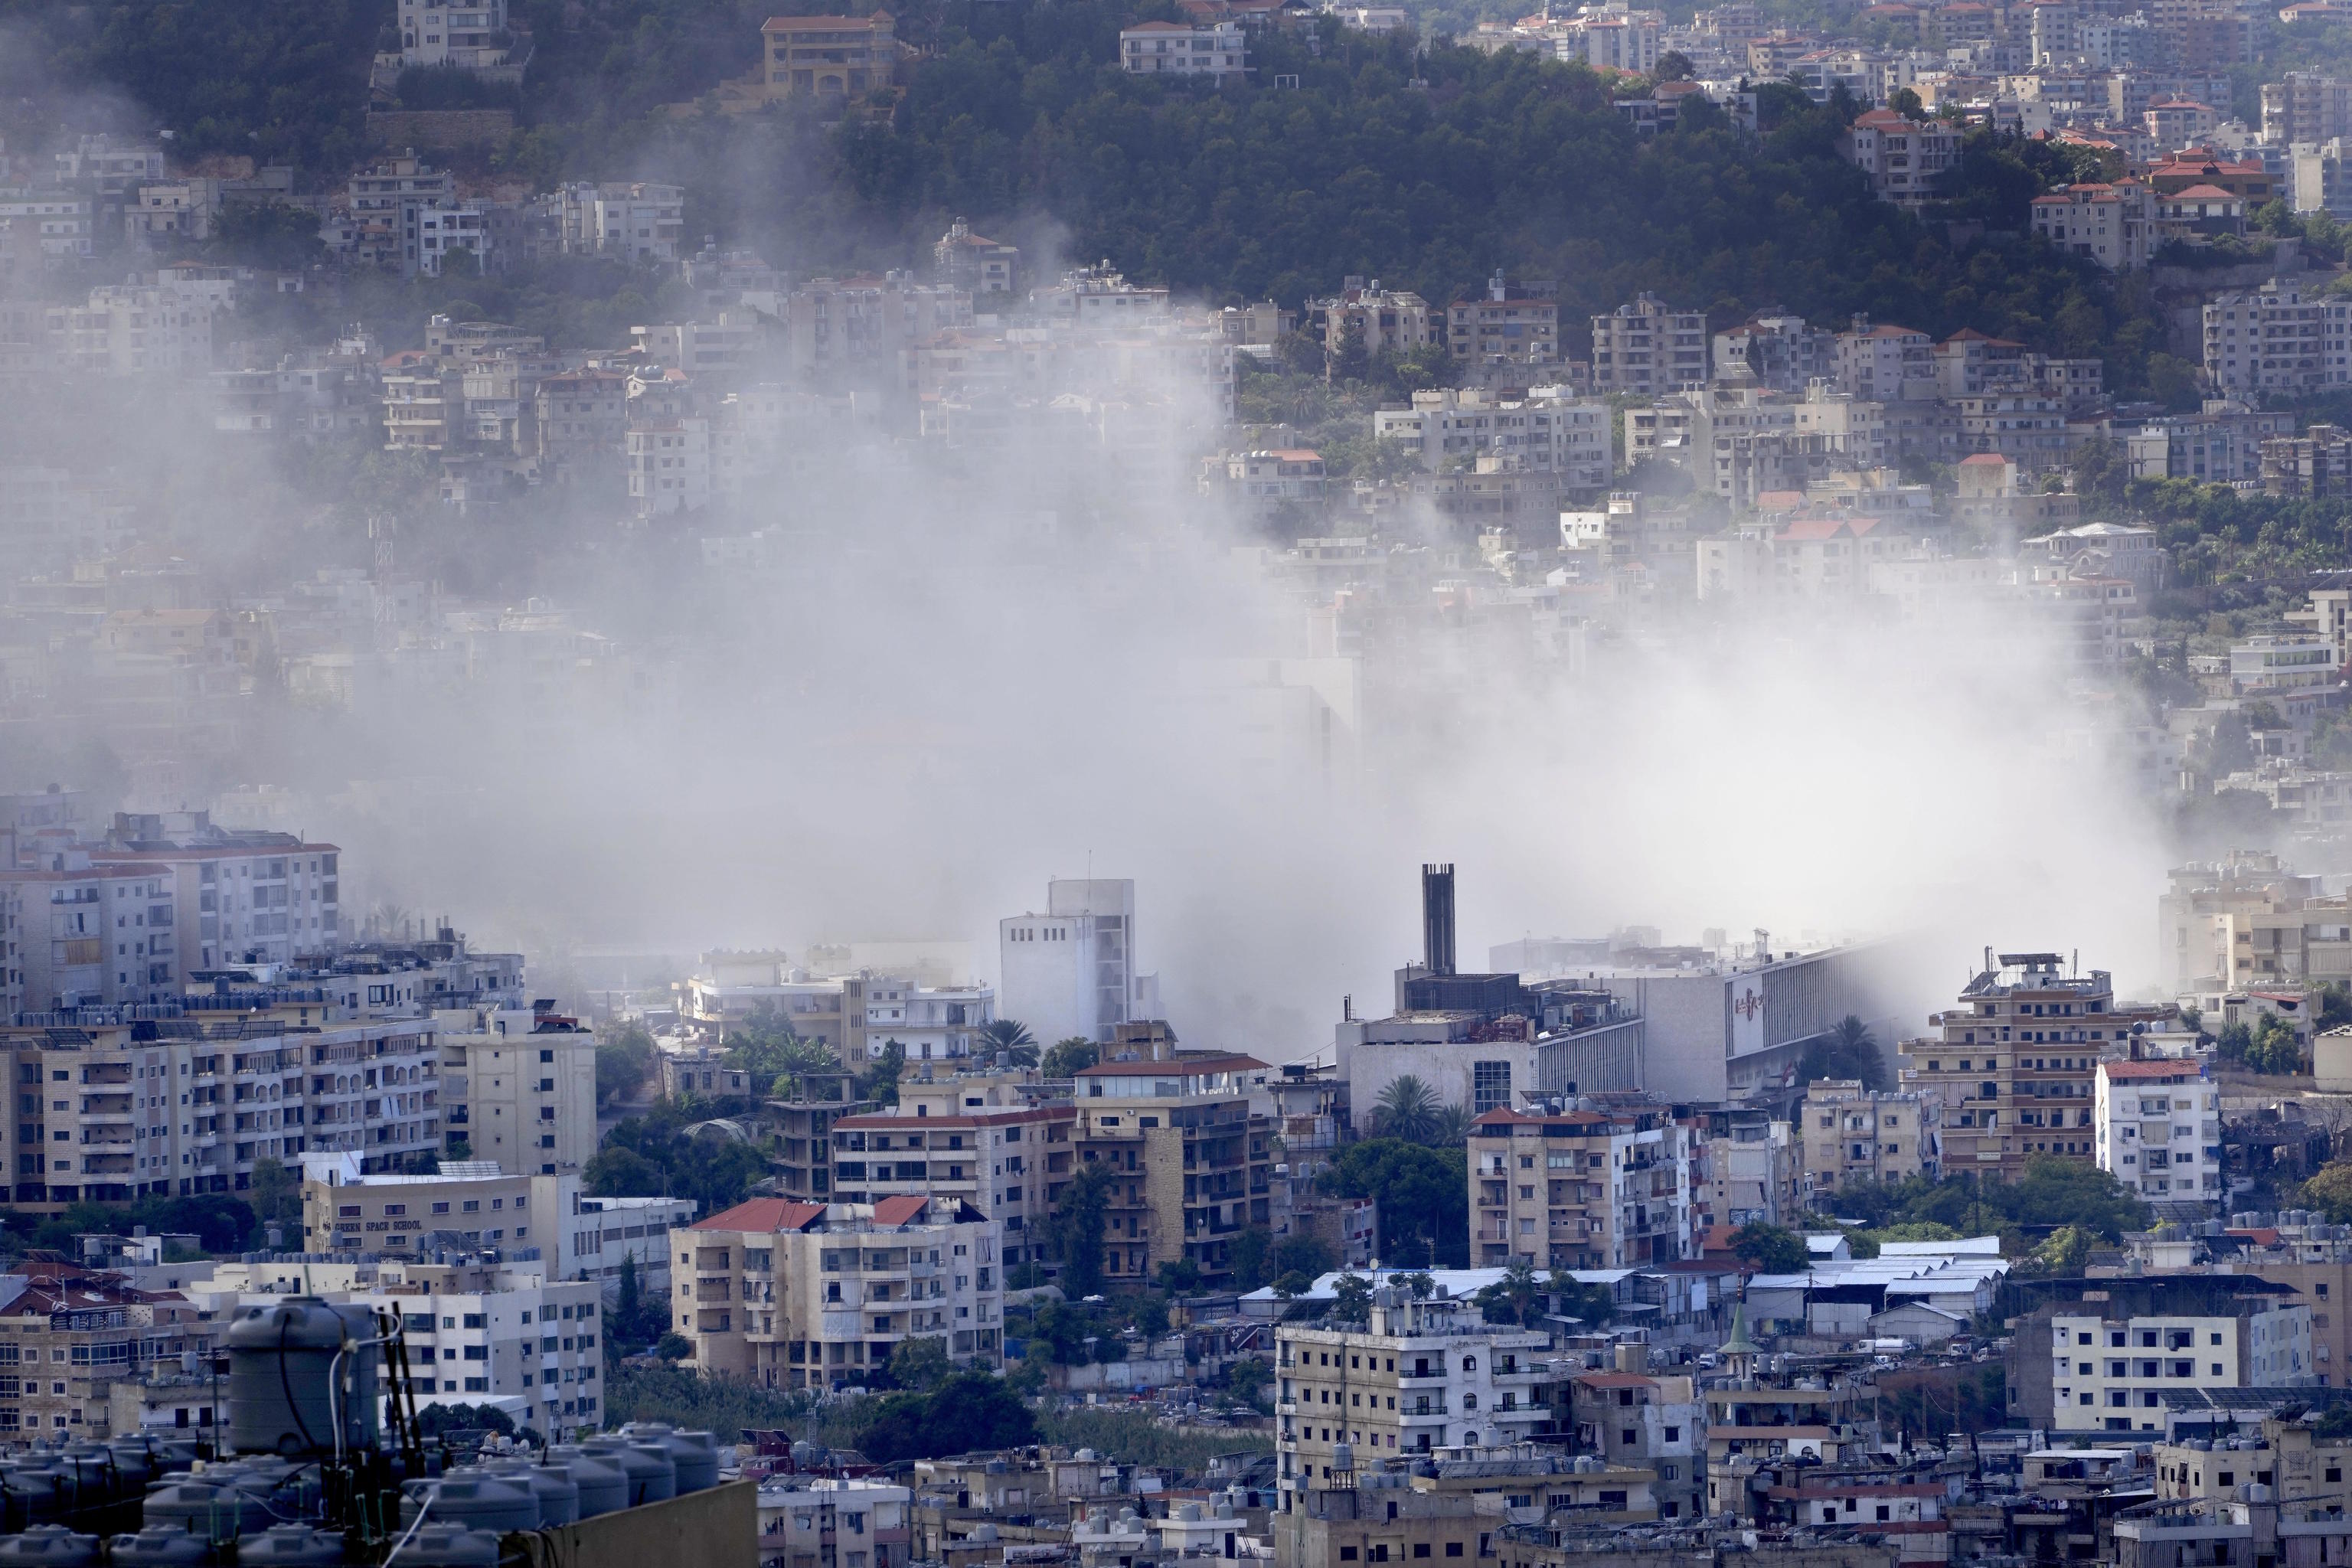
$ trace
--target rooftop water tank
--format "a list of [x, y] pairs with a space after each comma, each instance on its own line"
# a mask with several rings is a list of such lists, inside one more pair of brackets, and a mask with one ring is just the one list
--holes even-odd
[[518, 1458], [484, 1465], [488, 1473], [529, 1487], [537, 1500], [540, 1527], [574, 1523], [580, 1517], [581, 1489], [572, 1479], [566, 1467], [551, 1462], [536, 1463]]
[[282, 1523], [239, 1541], [236, 1550], [238, 1568], [340, 1568], [346, 1559], [342, 1536], [314, 1529], [304, 1523]]
[[[228, 1330], [231, 1446], [236, 1452], [309, 1456], [333, 1451], [337, 1418], [341, 1418], [344, 1448], [373, 1448], [380, 1442], [377, 1357], [374, 1314], [363, 1305], [331, 1303], [315, 1297], [299, 1296], [241, 1310]], [[341, 1384], [330, 1400], [331, 1372]]]
[[488, 1531], [429, 1522], [416, 1529], [398, 1555], [402, 1568], [499, 1568], [500, 1558], [499, 1538]]
[[584, 1520], [628, 1507], [628, 1478], [621, 1464], [608, 1457], [592, 1454], [575, 1445], [551, 1446], [544, 1453], [548, 1464], [561, 1467], [577, 1488], [577, 1519]]
[[121, 1534], [109, 1539], [108, 1557], [114, 1568], [194, 1568], [210, 1562], [213, 1550], [205, 1540], [185, 1531], [152, 1525], [135, 1534]]
[[620, 1427], [620, 1435], [633, 1442], [655, 1444], [666, 1451], [672, 1461], [675, 1473], [675, 1494], [679, 1496], [717, 1486], [720, 1463], [716, 1440], [709, 1431], [677, 1429], [661, 1422], [634, 1422]]
[[676, 1464], [663, 1446], [646, 1443], [635, 1443], [615, 1434], [594, 1436], [580, 1446], [592, 1455], [619, 1463], [628, 1477], [628, 1507], [670, 1499], [677, 1494]]
[[537, 1529], [540, 1522], [538, 1501], [529, 1484], [492, 1474], [477, 1468], [459, 1468], [437, 1480], [415, 1480], [404, 1488], [403, 1525], [413, 1522], [430, 1499], [430, 1518], [440, 1522], [499, 1532]]
[[44, 1568], [96, 1568], [100, 1557], [100, 1541], [96, 1535], [79, 1534], [61, 1525], [45, 1524], [33, 1527], [15, 1536], [0, 1540], [0, 1563], [14, 1564], [40, 1564]]

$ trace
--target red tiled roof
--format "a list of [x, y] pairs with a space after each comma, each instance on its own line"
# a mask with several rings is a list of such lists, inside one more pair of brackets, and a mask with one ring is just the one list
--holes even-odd
[[2102, 1062], [2100, 1069], [2111, 1078], [2148, 1079], [2169, 1077], [2199, 1077], [2200, 1064], [2194, 1061], [2181, 1060], [2149, 1060], [2137, 1061], [2125, 1060]]
[[901, 1226], [909, 1224], [923, 1216], [930, 1202], [929, 1194], [902, 1194], [880, 1199], [874, 1206], [874, 1220], [878, 1225]]
[[2011, 460], [2001, 455], [1995, 453], [1979, 453], [1962, 459], [1960, 466], [1979, 465], [1985, 466], [1998, 465], [2008, 466]]
[[2210, 200], [2233, 201], [2242, 199], [2231, 193], [2210, 184], [2198, 184], [2184, 189], [2173, 195], [2170, 200]]
[[697, 1230], [769, 1233], [803, 1230], [824, 1216], [826, 1205], [773, 1198], [752, 1198], [687, 1227]]

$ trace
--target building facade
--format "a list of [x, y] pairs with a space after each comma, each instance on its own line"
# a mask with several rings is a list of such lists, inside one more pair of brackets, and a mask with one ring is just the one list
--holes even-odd
[[1534, 1114], [1497, 1108], [1473, 1121], [1468, 1147], [1473, 1258], [1485, 1266], [1520, 1258], [1555, 1269], [1629, 1268], [1693, 1257], [1691, 1131], [1664, 1104], [1630, 1100], [1603, 1110]]

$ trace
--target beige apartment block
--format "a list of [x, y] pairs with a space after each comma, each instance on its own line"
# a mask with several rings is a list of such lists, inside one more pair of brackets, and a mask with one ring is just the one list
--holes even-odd
[[1809, 1084], [1799, 1119], [1801, 1130], [1806, 1195], [1832, 1193], [1856, 1183], [1893, 1181], [1937, 1172], [1941, 1158], [1935, 1122], [1938, 1108], [1933, 1099], [1923, 1094], [1868, 1090], [1857, 1080], [1820, 1080]]
[[1468, 1176], [1475, 1260], [1485, 1267], [1526, 1258], [1539, 1268], [1595, 1269], [1634, 1267], [1693, 1257], [1691, 1132], [1664, 1103], [1629, 1097], [1602, 1110], [1535, 1115], [1499, 1108], [1480, 1117], [1472, 1125]]

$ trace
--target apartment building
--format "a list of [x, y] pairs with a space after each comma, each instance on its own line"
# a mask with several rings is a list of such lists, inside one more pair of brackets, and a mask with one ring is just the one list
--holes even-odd
[[2286, 71], [2279, 81], [2261, 85], [2262, 141], [2272, 145], [2291, 147], [2298, 143], [2318, 143], [2352, 134], [2352, 81], [2338, 80], [2317, 71]]
[[413, 1020], [333, 1020], [322, 997], [305, 997], [222, 1018], [169, 1004], [142, 1010], [175, 1016], [131, 1020], [95, 1008], [41, 1026], [0, 1028], [0, 1058], [15, 1104], [0, 1129], [0, 1144], [18, 1206], [53, 1213], [72, 1203], [247, 1190], [257, 1161], [291, 1161], [307, 1152], [339, 1151], [374, 1171], [429, 1159], [440, 1147], [437, 1064], [431, 1026]]
[[2305, 298], [2299, 281], [2275, 278], [2254, 290], [2226, 292], [2203, 307], [2203, 361], [2207, 384], [2217, 393], [2231, 395], [2296, 395], [2323, 391], [2352, 381], [2352, 304], [2335, 297]]
[[1770, 391], [1801, 395], [1813, 380], [1833, 378], [1836, 373], [1835, 334], [1808, 325], [1801, 316], [1763, 315], [1714, 335], [1713, 360], [1717, 382], [1736, 385], [1747, 382]]
[[895, 20], [884, 10], [863, 18], [828, 16], [770, 17], [761, 26], [764, 93], [770, 101], [807, 94], [835, 98], [860, 95], [892, 83], [901, 50], [895, 36]]
[[1865, 318], [1856, 317], [1852, 330], [1836, 334], [1834, 355], [1838, 389], [1854, 396], [1886, 403], [1932, 396], [1937, 384], [1935, 342], [1928, 333], [1890, 323], [1870, 324]]
[[577, 1172], [540, 1174], [499, 1172], [488, 1162], [443, 1161], [434, 1174], [352, 1173], [347, 1161], [312, 1160], [305, 1162], [302, 1250], [372, 1257], [391, 1264], [450, 1250], [494, 1249], [509, 1260], [536, 1254], [556, 1279], [596, 1280], [608, 1295], [616, 1294], [625, 1261], [635, 1265], [642, 1289], [656, 1300], [667, 1295], [670, 1232], [691, 1222], [697, 1205], [685, 1197], [584, 1197]]
[[16, 1443], [37, 1436], [53, 1441], [102, 1440], [111, 1436], [110, 1408], [112, 1385], [139, 1379], [156, 1367], [177, 1368], [185, 1353], [209, 1358], [215, 1325], [204, 1321], [197, 1308], [176, 1291], [138, 1289], [116, 1275], [95, 1273], [68, 1265], [46, 1264], [0, 1277], [0, 1443]]
[[102, 1005], [133, 1005], [164, 1002], [178, 994], [181, 981], [170, 880], [146, 868], [94, 865], [86, 847], [75, 843], [37, 856], [37, 864], [0, 870], [0, 1000], [7, 1016]]
[[2321, 878], [2292, 872], [2272, 851], [2236, 850], [2220, 861], [2191, 864], [2171, 869], [2166, 892], [2158, 897], [2158, 938], [2167, 984], [2175, 994], [2238, 990], [2256, 985], [2286, 986], [2352, 978], [2352, 900], [2325, 895]]
[[212, 369], [213, 311], [209, 302], [158, 287], [127, 284], [91, 289], [84, 305], [51, 307], [46, 317], [48, 342], [60, 368], [81, 374], [110, 376], [202, 374]]
[[[834, 1048], [843, 1063], [860, 1067], [895, 1043], [909, 1063], [968, 1061], [985, 1049], [981, 1031], [999, 1016], [994, 989], [976, 983], [926, 984], [898, 974], [866, 972], [815, 977], [782, 953], [772, 952], [705, 952], [698, 973], [685, 987], [681, 1008], [690, 1021], [719, 1030], [750, 1021], [763, 1009], [772, 1011], [799, 1037]], [[1049, 1043], [1062, 1036], [1046, 1034], [1036, 1017], [1014, 1014], [1029, 1025], [1034, 1036]]]
[[1961, 130], [1939, 120], [1914, 121], [1890, 110], [1873, 109], [1857, 117], [1843, 139], [1842, 153], [1867, 176], [1875, 195], [1899, 205], [1916, 207], [1937, 198], [1941, 176], [1958, 162]]
[[548, 1011], [488, 1007], [436, 1011], [445, 1147], [450, 1158], [494, 1161], [506, 1170], [547, 1174], [578, 1170], [593, 1158], [599, 1143], [595, 1096], [595, 1037], [575, 1020]]
[[1612, 313], [1591, 317], [1593, 350], [1593, 389], [1596, 394], [1657, 395], [1706, 383], [1709, 378], [1709, 336], [1705, 311], [1676, 311], [1646, 291]]
[[1767, 1107], [1724, 1106], [1706, 1109], [1694, 1120], [1694, 1233], [1719, 1225], [1737, 1227], [1756, 1222], [1783, 1224], [1802, 1211], [1802, 1145], [1790, 1121], [1774, 1117]]
[[1219, 81], [1229, 76], [1240, 76], [1247, 70], [1245, 40], [1241, 24], [1228, 20], [1197, 23], [1148, 21], [1120, 29], [1119, 56], [1122, 69], [1129, 74], [1169, 74], [1207, 78]]
[[971, 1207], [993, 1218], [1002, 1229], [1003, 1266], [1015, 1268], [1044, 1246], [1039, 1231], [1070, 1171], [1076, 1111], [1067, 1105], [931, 1112], [929, 1105], [900, 1105], [892, 1112], [845, 1116], [832, 1122], [832, 1202], [871, 1205], [894, 1196], [926, 1195]]
[[2097, 1068], [2095, 1099], [2097, 1164], [2143, 1198], [2155, 1202], [2219, 1203], [2223, 1197], [2219, 1097], [2201, 1059], [2105, 1060]]
[[[616, 257], [635, 264], [652, 262], [675, 263], [682, 258], [684, 190], [681, 186], [645, 182], [582, 183], [561, 185], [550, 199], [562, 247], [566, 254], [593, 254]], [[838, 18], [775, 18], [788, 27], [804, 21], [838, 26]], [[877, 18], [886, 31], [890, 25], [887, 16]]]
[[1476, 363], [1549, 364], [1559, 360], [1559, 307], [1556, 296], [1549, 288], [1539, 290], [1512, 288], [1500, 271], [1491, 277], [1483, 295], [1454, 300], [1447, 308], [1446, 345], [1452, 356]]
[[553, 1442], [566, 1442], [604, 1429], [601, 1287], [593, 1280], [551, 1279], [541, 1267], [468, 1258], [446, 1264], [415, 1261], [385, 1265], [373, 1289], [354, 1290], [348, 1299], [400, 1319], [419, 1405], [491, 1405]]
[[2236, 1436], [2210, 1442], [2159, 1443], [2152, 1450], [2158, 1500], [2199, 1500], [2225, 1502], [2242, 1499], [2242, 1486], [2269, 1487], [2279, 1503], [2319, 1502], [2340, 1513], [2352, 1500], [2352, 1485], [2346, 1479], [2352, 1445], [2339, 1441], [2316, 1441], [2310, 1424], [2271, 1417], [2262, 1421], [2260, 1436]]
[[403, 64], [409, 67], [451, 66], [479, 70], [506, 63], [509, 45], [500, 41], [508, 27], [508, 0], [400, 0], [398, 16]]
[[1568, 397], [1556, 388], [1534, 388], [1522, 396], [1504, 396], [1483, 388], [1436, 388], [1414, 391], [1409, 409], [1384, 409], [1374, 412], [1374, 438], [1396, 443], [1413, 453], [1432, 474], [1489, 456], [1519, 469], [1559, 474], [1570, 489], [1604, 489], [1615, 471], [1612, 414], [1605, 401]]
[[934, 1338], [956, 1362], [994, 1366], [1002, 1356], [1003, 1285], [995, 1222], [965, 1204], [907, 1194], [869, 1205], [796, 1204], [779, 1199], [753, 1199], [674, 1234], [674, 1326], [694, 1347], [694, 1363], [706, 1371], [751, 1379], [769, 1388], [824, 1390], [865, 1383], [906, 1338]]
[[2251, 1280], [2188, 1277], [2176, 1281], [2185, 1289], [2123, 1292], [2102, 1308], [2087, 1301], [2054, 1313], [2049, 1324], [2053, 1430], [2063, 1433], [2165, 1431], [2165, 1393], [2205, 1389], [2317, 1387], [2310, 1309], [2283, 1301], [2284, 1290]]
[[1624, 1268], [1693, 1257], [1691, 1131], [1664, 1103], [1608, 1096], [1603, 1109], [1534, 1114], [1506, 1109], [1489, 1110], [1473, 1121], [1468, 1143], [1474, 1258], [1486, 1266], [1523, 1258], [1549, 1268]]
[[1553, 1420], [1543, 1388], [1550, 1379], [1549, 1333], [1486, 1323], [1477, 1308], [1460, 1299], [1422, 1300], [1394, 1286], [1377, 1289], [1364, 1327], [1283, 1325], [1277, 1331], [1276, 1360], [1278, 1482], [1288, 1510], [1295, 1494], [1332, 1479], [1336, 1448], [1347, 1444], [1360, 1467], [1387, 1456], [1519, 1442]]
[[167, 882], [174, 911], [171, 926], [176, 968], [182, 975], [236, 963], [277, 963], [335, 949], [349, 940], [340, 904], [340, 849], [332, 844], [307, 841], [298, 835], [268, 830], [224, 828], [213, 823], [207, 811], [115, 815], [102, 841], [89, 845], [92, 864], [148, 872]]
[[1351, 341], [1358, 341], [1366, 354], [1389, 351], [1402, 353], [1444, 343], [1444, 316], [1416, 293], [1382, 288], [1381, 280], [1350, 275], [1343, 279], [1343, 290], [1338, 297], [1308, 301], [1308, 335], [1319, 335], [1328, 355], [1338, 356]]
[[2158, 243], [2154, 231], [2158, 200], [2150, 189], [2133, 180], [2112, 183], [2084, 183], [2060, 186], [2032, 201], [2030, 213], [2033, 232], [2069, 254], [2087, 257], [2112, 272], [2144, 267]]
[[760, 1568], [906, 1568], [911, 1560], [909, 1515], [912, 1489], [868, 1479], [819, 1476], [767, 1481], [758, 1489]]
[[1254, 1095], [1264, 1088], [1266, 1065], [1244, 1055], [1204, 1055], [1108, 1061], [1081, 1072], [1076, 1079], [1073, 1174], [1089, 1168], [1108, 1172], [1104, 1272], [1118, 1283], [1148, 1281], [1162, 1263], [1190, 1259], [1212, 1289], [1231, 1276], [1230, 1240], [1245, 1227], [1271, 1223], [1273, 1120], [1252, 1110]]
[[1704, 1518], [1701, 1494], [1706, 1419], [1691, 1376], [1675, 1374], [1651, 1375], [1644, 1368], [1646, 1346], [1622, 1347], [1619, 1370], [1574, 1373], [1564, 1385], [1574, 1452], [1599, 1456], [1612, 1467], [1647, 1470], [1654, 1475], [1660, 1518], [1666, 1520]]
[[1831, 1194], [1858, 1182], [1886, 1182], [1924, 1175], [1932, 1181], [1940, 1172], [1941, 1158], [1937, 1124], [1939, 1107], [1935, 1098], [1920, 1093], [1866, 1089], [1859, 1080], [1821, 1080], [1808, 1084], [1798, 1119], [1801, 1131], [1805, 1195]]
[[2051, 1154], [2092, 1163], [2096, 1154], [2095, 1073], [2100, 1059], [2126, 1053], [2133, 1019], [2117, 1013], [2108, 972], [2074, 973], [2062, 953], [2001, 953], [1998, 965], [1988, 964], [1960, 994], [1957, 1006], [1930, 1017], [1939, 1035], [1899, 1043], [1903, 1091], [1939, 1099], [1942, 1168], [1948, 1173], [1972, 1172], [2014, 1180], [2035, 1155]]
[[[1871, 1447], [1868, 1430], [1857, 1423], [1863, 1394], [1853, 1386], [1823, 1387], [1778, 1386], [1753, 1377], [1738, 1377], [1730, 1383], [1705, 1389], [1700, 1398], [1706, 1413], [1706, 1514], [1742, 1513], [1748, 1482], [1758, 1466], [1811, 1455], [1826, 1465]], [[1735, 1339], [1726, 1346], [1736, 1361], [1742, 1355], [1730, 1348], [1743, 1342], [1744, 1331], [1735, 1320]]]

